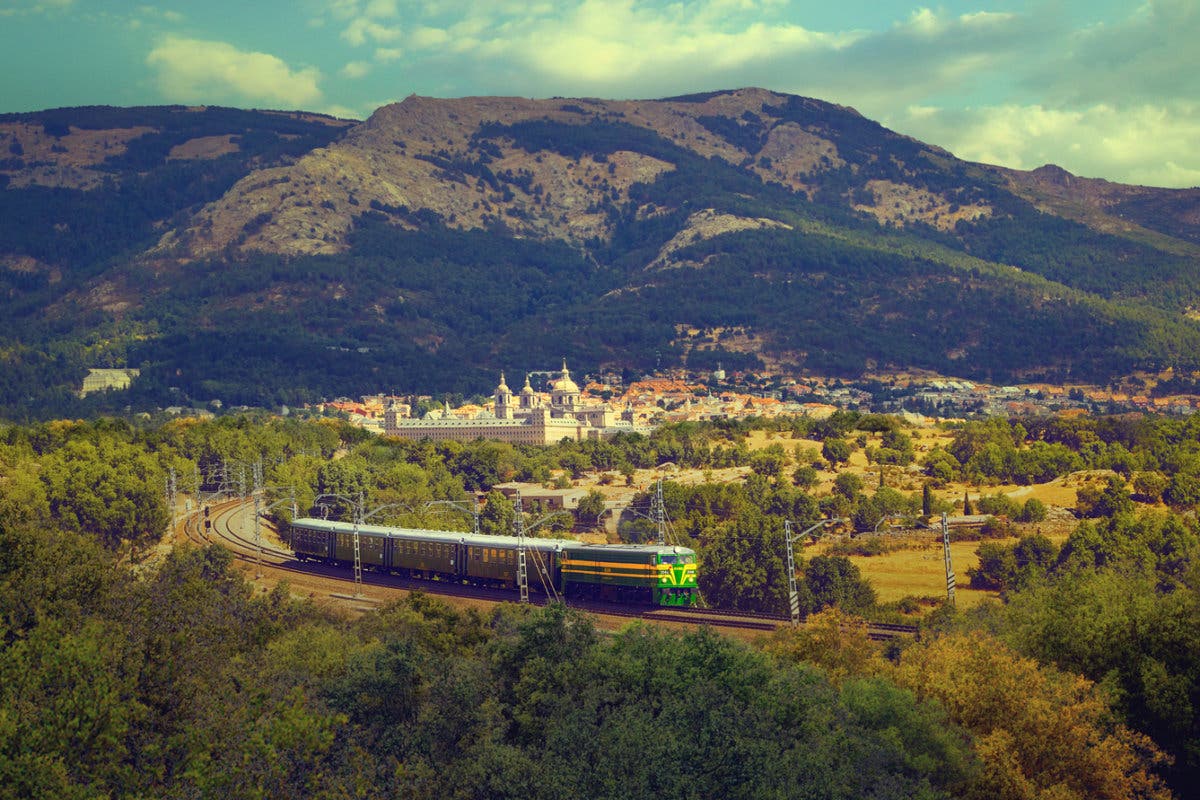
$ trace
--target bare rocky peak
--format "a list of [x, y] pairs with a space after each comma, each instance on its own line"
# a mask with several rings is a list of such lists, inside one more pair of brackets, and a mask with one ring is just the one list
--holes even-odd
[[[842, 165], [834, 142], [795, 123], [776, 119], [765, 110], [794, 98], [761, 89], [750, 88], [695, 98], [659, 100], [534, 99], [506, 97], [429, 98], [414, 95], [381, 108], [331, 146], [313, 151], [291, 166], [257, 172], [240, 181], [224, 198], [204, 209], [186, 231], [165, 236], [160, 248], [182, 245], [187, 255], [198, 256], [231, 248], [296, 255], [337, 252], [345, 248], [356, 217], [372, 210], [387, 215], [392, 224], [409, 228], [435, 217], [445, 224], [462, 229], [504, 228], [514, 235], [582, 241], [611, 234], [603, 205], [627, 203], [631, 185], [653, 181], [675, 165], [641, 152], [620, 150], [603, 158], [571, 158], [549, 150], [530, 153], [503, 137], [490, 137], [484, 150], [476, 137], [482, 126], [541, 120], [574, 125], [604, 122], [642, 127], [699, 156], [720, 158], [756, 172], [761, 178], [807, 192], [812, 173]], [[707, 128], [700, 119], [726, 116], [740, 125], [755, 124], [765, 132], [760, 148], [753, 154]], [[476, 165], [483, 163], [496, 182], [481, 178]], [[840, 108], [814, 100], [802, 100], [817, 107]]]

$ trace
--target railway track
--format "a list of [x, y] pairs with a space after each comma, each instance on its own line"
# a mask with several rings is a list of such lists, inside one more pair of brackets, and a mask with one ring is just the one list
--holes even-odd
[[[188, 539], [198, 544], [221, 544], [231, 551], [237, 560], [282, 572], [325, 578], [354, 585], [351, 568], [298, 562], [292, 552], [263, 542], [261, 548], [251, 535], [243, 533], [246, 503], [238, 498], [211, 504], [207, 521], [199, 511], [190, 514], [182, 524]], [[760, 631], [772, 631], [791, 624], [788, 616], [703, 608], [622, 607], [604, 603], [572, 601], [569, 605], [582, 611], [609, 617]], [[391, 574], [363, 570], [364, 585], [469, 598], [489, 602], [513, 602], [512, 593], [444, 581], [414, 579]], [[875, 641], [917, 637], [918, 626], [889, 623], [868, 622], [868, 636]], [[340, 599], [374, 602], [355, 594], [339, 593], [330, 595]], [[548, 601], [544, 595], [532, 593], [529, 600], [537, 605]]]

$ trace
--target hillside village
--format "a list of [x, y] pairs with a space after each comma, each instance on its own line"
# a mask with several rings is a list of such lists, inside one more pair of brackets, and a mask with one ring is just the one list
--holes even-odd
[[[605, 403], [617, 411], [628, 410], [637, 426], [728, 418], [792, 416], [826, 417], [839, 409], [902, 415], [914, 422], [936, 419], [1049, 414], [1108, 413], [1161, 413], [1189, 416], [1200, 408], [1200, 395], [1185, 394], [1157, 396], [1142, 386], [1135, 392], [1128, 387], [1064, 386], [1047, 384], [997, 385], [947, 378], [901, 378], [853, 381], [819, 378], [795, 379], [741, 372], [690, 373], [683, 370], [673, 370], [624, 383], [618, 373], [602, 373], [582, 385], [583, 396], [590, 402]], [[448, 396], [374, 394], [353, 399], [341, 398], [308, 407], [318, 414], [342, 417], [355, 424], [382, 434], [385, 412], [396, 403], [406, 405], [414, 418], [432, 411], [465, 421], [495, 413], [493, 400], [479, 396], [452, 403]]]

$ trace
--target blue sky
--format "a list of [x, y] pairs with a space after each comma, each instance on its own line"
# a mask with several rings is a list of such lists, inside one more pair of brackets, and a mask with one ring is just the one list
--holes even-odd
[[119, 0], [0, 0], [0, 111], [23, 111], [71, 105], [214, 104], [261, 108], [299, 108], [358, 118], [412, 93], [440, 97], [487, 95], [646, 98], [753, 85], [849, 105], [902, 133], [945, 147], [963, 158], [1027, 169], [1053, 162], [1083, 176], [1160, 186], [1200, 186], [1200, 0], [1017, 0], [994, 2], [957, 0], [928, 5], [900, 0], [708, 0], [688, 1], [590, 0], [469, 2], [462, 0], [218, 0], [141, 4]]

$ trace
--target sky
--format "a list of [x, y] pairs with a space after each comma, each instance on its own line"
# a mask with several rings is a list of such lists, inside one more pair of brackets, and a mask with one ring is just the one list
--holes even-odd
[[495, 0], [215, 0], [142, 4], [120, 0], [0, 0], [0, 113], [80, 105], [200, 104], [317, 111], [358, 119], [411, 94], [439, 97], [482, 96], [652, 98], [752, 85], [847, 105], [897, 131], [946, 148], [962, 158], [1027, 170], [1052, 162], [1080, 176], [1165, 187], [1200, 187], [1200, 0], [956, 0], [926, 5], [905, 0], [559, 0], [555, 2]]

